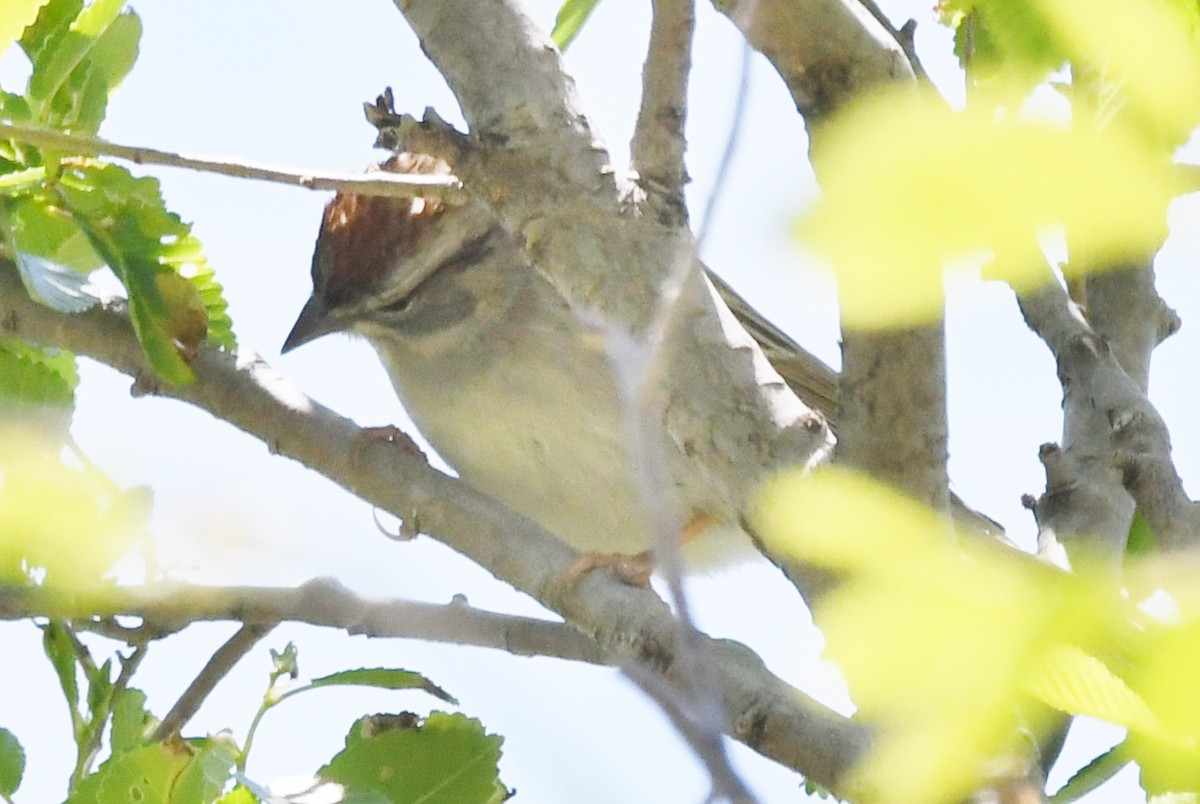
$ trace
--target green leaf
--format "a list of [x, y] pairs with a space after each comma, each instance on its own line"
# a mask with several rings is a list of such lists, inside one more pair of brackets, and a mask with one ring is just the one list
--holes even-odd
[[[145, 496], [140, 490], [123, 491], [88, 462], [65, 461], [61, 443], [48, 444], [42, 430], [19, 423], [0, 428], [0, 472], [4, 478], [0, 492], [0, 577], [6, 582], [23, 582], [16, 572], [24, 570], [47, 589], [65, 592], [98, 591], [112, 584], [104, 576], [144, 532], [145, 519], [135, 515], [143, 512]], [[47, 626], [47, 653], [55, 645], [54, 636], [62, 626]], [[61, 655], [68, 664], [71, 656], [69, 640]], [[77, 703], [77, 693], [70, 699]]]
[[204, 740], [202, 745], [182, 742], [150, 744], [110, 758], [94, 773], [84, 778], [67, 799], [68, 804], [150, 804], [204, 804], [215, 800], [230, 777], [235, 750], [224, 740]]
[[0, 0], [0, 55], [7, 51], [8, 47], [18, 40], [25, 28], [34, 22], [41, 8], [46, 4], [49, 0]]
[[4, 207], [5, 218], [0, 218], [13, 251], [42, 257], [85, 274], [102, 266], [103, 261], [70, 213], [42, 192], [12, 199]]
[[1085, 715], [1108, 721], [1136, 731], [1156, 731], [1159, 727], [1159, 721], [1142, 698], [1100, 660], [1074, 647], [1064, 645], [1053, 649], [1029, 673], [1027, 684], [1029, 691], [1044, 703], [1060, 711], [1075, 715]]
[[11, 731], [0, 727], [0, 795], [11, 797], [19, 787], [22, 779], [25, 767], [25, 753], [19, 741]]
[[112, 706], [112, 720], [110, 740], [113, 756], [128, 752], [143, 745], [152, 730], [157, 726], [158, 720], [146, 709], [146, 694], [137, 688], [126, 688], [115, 696]]
[[310, 684], [312, 688], [332, 686], [366, 686], [392, 690], [405, 689], [421, 689], [446, 702], [457, 705], [459, 701], [421, 674], [408, 670], [385, 668], [359, 668], [340, 672], [312, 680]]
[[[798, 227], [803, 243], [827, 259], [836, 276], [844, 325], [871, 330], [919, 324], [940, 315], [944, 302], [943, 273], [947, 264], [978, 264], [994, 257], [987, 276], [1007, 280], [1019, 291], [1030, 290], [1051, 277], [1035, 235], [1059, 226], [1100, 265], [1112, 265], [1153, 252], [1165, 234], [1167, 207], [1173, 192], [1169, 161], [1126, 128], [1111, 125], [1101, 131], [1087, 125], [1060, 126], [1046, 121], [999, 119], [991, 110], [970, 106], [962, 112], [952, 112], [941, 99], [898, 90], [869, 98], [823, 126], [814, 144], [814, 163], [821, 174], [823, 194]], [[862, 237], [863, 221], [870, 221], [871, 237]]]
[[71, 713], [74, 728], [78, 737], [79, 717], [79, 693], [76, 675], [76, 659], [71, 637], [66, 626], [60, 620], [51, 620], [43, 627], [43, 650], [54, 668]]
[[200, 749], [194, 756], [177, 781], [170, 800], [182, 804], [214, 801], [232, 777], [232, 772], [238, 753], [238, 748], [226, 734], [215, 737], [189, 741], [193, 746]]
[[216, 804], [257, 804], [261, 800], [250, 789], [242, 785], [238, 785], [234, 789], [217, 800]]
[[565, 51], [581, 30], [586, 21], [598, 4], [599, 0], [565, 0], [557, 14], [555, 24], [550, 37], [560, 51]]
[[34, 107], [36, 120], [55, 128], [83, 133], [95, 133], [104, 114], [108, 96], [128, 71], [135, 58], [141, 30], [140, 22], [132, 12], [121, 14], [125, 0], [96, 0], [84, 8], [79, 0], [51, 0], [22, 39], [22, 44], [34, 65], [27, 93]]
[[345, 748], [317, 773], [321, 778], [344, 785], [350, 791], [378, 791], [394, 803], [421, 802], [425, 804], [466, 804], [503, 801], [507, 792], [499, 779], [497, 765], [503, 738], [486, 734], [480, 721], [461, 715], [435, 712], [423, 720], [412, 714], [365, 717], [355, 723], [348, 734]]
[[1123, 744], [1119, 744], [1096, 757], [1072, 775], [1064, 785], [1050, 797], [1051, 804], [1069, 804], [1076, 801], [1103, 785], [1131, 762]]
[[0, 399], [40, 405], [50, 405], [69, 409], [73, 407], [75, 387], [79, 381], [74, 356], [68, 352], [40, 347], [13, 339], [0, 339]]
[[165, 207], [157, 180], [149, 177], [134, 178], [127, 170], [115, 165], [89, 161], [65, 169], [58, 183], [64, 206], [74, 217], [97, 251], [127, 288], [130, 314], [137, 336], [156, 371], [171, 384], [186, 384], [195, 378], [183, 354], [193, 354], [205, 340], [227, 348], [234, 347], [232, 329], [220, 289], [189, 225]]
[[112, 671], [112, 659], [110, 658], [93, 672], [89, 674], [87, 697], [89, 715], [93, 721], [103, 724], [107, 717], [110, 705], [113, 688]]
[[1157, 542], [1149, 522], [1140, 511], [1135, 511], [1127, 541], [1126, 550], [1127, 555], [1131, 557], [1146, 558], [1156, 554], [1158, 550]]

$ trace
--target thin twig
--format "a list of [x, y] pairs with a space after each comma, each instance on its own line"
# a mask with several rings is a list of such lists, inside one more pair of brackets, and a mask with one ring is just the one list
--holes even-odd
[[451, 175], [419, 175], [376, 172], [358, 175], [350, 174], [303, 172], [285, 168], [173, 153], [150, 148], [125, 146], [100, 139], [67, 134], [42, 128], [0, 123], [0, 138], [9, 138], [41, 148], [57, 150], [81, 156], [109, 156], [140, 164], [150, 164], [181, 168], [240, 178], [279, 183], [315, 190], [350, 192], [357, 194], [403, 198], [419, 197], [436, 199], [451, 204], [464, 203], [467, 197], [459, 180]]
[[739, 85], [735, 101], [730, 128], [718, 167], [713, 186], [706, 203], [704, 213], [696, 238], [696, 252], [699, 256], [711, 227], [718, 201], [722, 194], [731, 164], [739, 142], [749, 95], [750, 77], [753, 51], [748, 41], [743, 46]]
[[643, 88], [640, 108], [631, 145], [631, 163], [648, 192], [647, 203], [658, 208], [665, 224], [685, 225], [688, 217], [683, 188], [688, 181], [684, 157], [688, 78], [695, 22], [693, 0], [654, 0], [650, 39], [643, 72]]
[[161, 722], [152, 737], [153, 742], [159, 742], [178, 735], [183, 726], [188, 722], [215, 687], [250, 650], [268, 633], [274, 628], [276, 624], [245, 624], [216, 651]]

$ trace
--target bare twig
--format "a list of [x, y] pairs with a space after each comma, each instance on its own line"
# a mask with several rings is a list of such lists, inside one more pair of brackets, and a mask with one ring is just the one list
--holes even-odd
[[[748, 42], [743, 45], [739, 83], [731, 118], [730, 128], [714, 179], [713, 187], [707, 200], [699, 229], [696, 238], [696, 254], [702, 254], [703, 246], [712, 226], [714, 215], [740, 139], [749, 93], [751, 69], [752, 50]], [[731, 309], [738, 310], [731, 304]], [[722, 286], [717, 284], [718, 290]]]
[[643, 89], [640, 108], [631, 145], [631, 163], [647, 192], [647, 204], [656, 210], [665, 224], [673, 226], [686, 225], [688, 215], [684, 195], [684, 187], [688, 180], [684, 158], [688, 78], [694, 29], [694, 0], [654, 0], [651, 33], [643, 73]]
[[42, 128], [0, 122], [0, 136], [36, 146], [82, 156], [110, 156], [140, 164], [151, 164], [195, 170], [233, 177], [280, 183], [315, 190], [332, 190], [359, 194], [405, 198], [418, 197], [433, 198], [456, 205], [467, 199], [458, 179], [453, 176], [424, 174], [420, 175], [377, 172], [362, 175], [306, 172], [255, 164], [179, 154], [149, 148], [124, 146], [96, 138], [67, 134]]
[[192, 717], [215, 687], [258, 642], [276, 626], [272, 623], [260, 624], [245, 624], [216, 651], [160, 723], [151, 739], [157, 743], [178, 735], [180, 731]]
[[[317, 579], [295, 588], [243, 587], [210, 587], [171, 583], [129, 588], [120, 587], [89, 595], [81, 591], [65, 597], [37, 587], [8, 587], [0, 597], [0, 619], [23, 619], [42, 616], [72, 616], [87, 629], [86, 617], [99, 618], [92, 626], [118, 616], [139, 617], [145, 624], [146, 632], [138, 631], [133, 636], [157, 638], [175, 633], [190, 624], [205, 621], [229, 621], [261, 626], [286, 621], [344, 629], [349, 633], [380, 638], [408, 638], [489, 648], [527, 656], [545, 656], [592, 663], [607, 663], [603, 653], [595, 642], [570, 625], [533, 618], [504, 615], [474, 608], [458, 600], [444, 606], [403, 600], [364, 598], [331, 579]], [[130, 633], [100, 631], [115, 638], [129, 639]]]
[[719, 732], [714, 733], [707, 725], [705, 714], [695, 712], [689, 691], [675, 687], [643, 666], [630, 664], [623, 667], [623, 672], [657, 704], [669, 718], [676, 729], [709, 770], [712, 781], [712, 791], [708, 801], [724, 801], [749, 804], [755, 800], [730, 763]]

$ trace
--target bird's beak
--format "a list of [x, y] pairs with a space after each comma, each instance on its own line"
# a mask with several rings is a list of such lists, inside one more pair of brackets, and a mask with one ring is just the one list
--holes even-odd
[[335, 317], [328, 315], [322, 302], [314, 295], [307, 301], [291, 331], [287, 337], [281, 349], [282, 355], [302, 345], [338, 329]]

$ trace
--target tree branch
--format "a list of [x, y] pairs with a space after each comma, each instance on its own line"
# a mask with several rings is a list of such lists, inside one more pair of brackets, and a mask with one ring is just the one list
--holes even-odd
[[654, 0], [650, 38], [643, 73], [642, 99], [631, 145], [631, 165], [647, 192], [647, 204], [658, 211], [665, 225], [682, 226], [687, 224], [688, 214], [684, 196], [684, 187], [688, 180], [684, 158], [688, 76], [694, 32], [694, 0]]
[[914, 71], [897, 39], [859, 3], [852, 0], [713, 0], [713, 5], [736, 25], [750, 44], [771, 62], [789, 90], [799, 112], [806, 118], [813, 138], [817, 136], [816, 128], [827, 116], [866, 91], [888, 82], [913, 82]]
[[0, 138], [8, 138], [39, 147], [81, 156], [110, 156], [140, 164], [154, 164], [212, 173], [233, 177], [280, 183], [315, 190], [330, 190], [370, 195], [403, 198], [421, 197], [437, 199], [450, 204], [460, 204], [467, 199], [460, 182], [455, 176], [422, 174], [399, 174], [381, 171], [362, 175], [300, 172], [282, 168], [172, 153], [149, 148], [125, 146], [90, 137], [83, 137], [40, 128], [0, 122]]
[[[141, 389], [194, 404], [265, 442], [272, 451], [297, 459], [365, 500], [396, 515], [479, 563], [500, 579], [522, 589], [596, 639], [606, 657], [627, 656], [661, 670], [671, 682], [678, 682], [673, 665], [678, 627], [668, 607], [650, 590], [626, 587], [607, 573], [590, 572], [569, 590], [560, 581], [580, 556], [531, 522], [430, 466], [415, 447], [366, 441], [354, 424], [312, 401], [273, 372], [258, 356], [246, 351], [237, 356], [205, 348], [191, 364], [198, 380], [190, 386], [168, 387], [155, 382], [121, 307], [111, 305], [72, 315], [61, 314], [33, 302], [25, 294], [13, 265], [0, 265], [0, 331], [89, 356], [135, 377]], [[732, 723], [732, 736], [765, 755], [836, 791], [848, 769], [864, 754], [870, 740], [867, 729], [836, 714], [773, 676], [754, 652], [736, 642], [698, 637], [712, 656], [719, 687]]]
[[597, 643], [568, 624], [479, 610], [458, 599], [444, 606], [403, 600], [365, 598], [332, 579], [315, 579], [294, 588], [250, 587], [208, 587], [174, 583], [109, 589], [92, 593], [77, 591], [68, 596], [38, 587], [0, 587], [0, 619], [26, 619], [32, 617], [71, 617], [79, 628], [91, 630], [89, 621], [106, 622], [115, 617], [138, 617], [147, 625], [133, 633], [96, 629], [113, 639], [156, 639], [172, 634], [193, 623], [205, 621], [230, 621], [261, 627], [287, 621], [345, 630], [349, 634], [380, 638], [404, 638], [496, 649], [522, 656], [544, 656], [596, 664], [611, 664]]
[[259, 641], [275, 627], [273, 623], [260, 624], [245, 624], [216, 651], [160, 723], [151, 739], [157, 743], [178, 735], [216, 686]]
[[1050, 526], [1059, 539], [1072, 540], [1087, 536], [1088, 549], [1120, 567], [1134, 507], [1121, 489], [1127, 490], [1150, 525], [1161, 548], [1176, 549], [1195, 545], [1200, 538], [1200, 507], [1188, 498], [1171, 458], [1168, 429], [1140, 386], [1124, 371], [1107, 343], [1091, 328], [1047, 269], [1047, 281], [1040, 289], [1017, 298], [1028, 326], [1043, 339], [1054, 355], [1064, 391], [1064, 440], [1061, 456], [1053, 445], [1043, 447], [1042, 456], [1047, 468], [1047, 493], [1036, 503], [1039, 527]]

